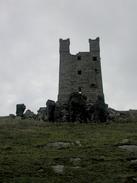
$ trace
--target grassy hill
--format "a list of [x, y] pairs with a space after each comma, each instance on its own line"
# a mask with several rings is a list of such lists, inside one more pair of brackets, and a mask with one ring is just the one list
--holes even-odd
[[[137, 144], [137, 122], [101, 124], [83, 124], [63, 123], [65, 124], [39, 122], [35, 121], [4, 118], [0, 118], [0, 182], [5, 183], [71, 183], [131, 183], [136, 181], [137, 173], [137, 166], [131, 166], [131, 160], [137, 159], [137, 153], [133, 152], [128, 152], [117, 147], [124, 141], [129, 144]], [[56, 171], [55, 169], [61, 169]]]

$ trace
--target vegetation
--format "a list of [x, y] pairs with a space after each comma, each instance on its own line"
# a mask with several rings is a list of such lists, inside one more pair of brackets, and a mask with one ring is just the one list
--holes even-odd
[[[119, 183], [130, 182], [129, 178], [137, 176], [135, 167], [131, 166], [130, 160], [137, 158], [137, 154], [132, 154], [118, 148], [118, 146], [123, 139], [129, 139], [129, 142], [133, 144], [137, 144], [137, 123], [134, 122], [102, 124], [66, 123], [62, 124], [56, 123], [50, 123], [27, 120], [4, 118], [0, 118], [0, 182], [5, 183], [71, 183]], [[47, 145], [52, 142], [67, 142], [73, 145], [69, 147], [56, 148]], [[64, 165], [64, 171], [61, 175], [54, 172], [52, 166], [56, 165]], [[72, 158], [79, 158], [80, 161], [76, 162], [71, 161]]]

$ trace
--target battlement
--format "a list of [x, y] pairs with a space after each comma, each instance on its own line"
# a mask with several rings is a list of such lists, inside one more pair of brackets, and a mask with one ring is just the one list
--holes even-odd
[[93, 53], [91, 52], [98, 51], [96, 52], [100, 51], [100, 40], [98, 36], [97, 38], [92, 40], [93, 39], [89, 39], [90, 52]]
[[[100, 41], [99, 37], [95, 38], [97, 39], [89, 39], [89, 51], [85, 52], [80, 52], [76, 54], [83, 53], [91, 53], [96, 51], [100, 51], [100, 45], [99, 47]], [[60, 46], [60, 50], [59, 48], [60, 53], [66, 53], [70, 54], [70, 39], [69, 38], [67, 39], [61, 39], [59, 40]]]
[[70, 39], [66, 39], [66, 40], [61, 39], [59, 40], [60, 42], [60, 48], [59, 49], [60, 53], [66, 53], [64, 54], [70, 53]]

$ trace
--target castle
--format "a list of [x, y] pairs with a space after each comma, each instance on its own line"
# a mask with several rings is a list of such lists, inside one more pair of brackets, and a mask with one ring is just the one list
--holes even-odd
[[64, 40], [60, 38], [60, 50], [59, 48], [60, 54], [60, 58], [59, 79], [59, 85], [58, 102], [62, 105], [67, 103], [71, 94], [75, 92], [81, 93], [85, 95], [87, 98], [87, 102], [89, 103], [93, 103], [93, 105], [96, 101], [98, 96], [100, 96], [104, 97], [103, 91], [102, 78], [101, 69], [100, 48], [100, 42], [99, 38], [97, 38], [93, 40], [89, 38], [89, 52], [80, 52], [73, 56], [70, 52], [70, 40], [68, 39]]
[[[97, 121], [106, 122], [108, 113], [107, 111], [109, 106], [105, 103], [104, 98], [102, 81], [100, 51], [100, 42], [99, 37], [93, 40], [89, 39], [89, 52], [80, 52], [73, 56], [70, 52], [70, 40], [68, 39], [64, 40], [60, 39], [60, 57], [59, 80], [59, 89], [58, 98], [57, 102], [51, 100], [47, 100], [46, 107], [40, 108], [37, 115], [38, 119], [46, 120], [54, 122], [54, 121], [65, 122], [76, 122], [74, 121], [85, 122]], [[16, 108], [16, 112], [17, 116], [24, 117], [35, 116], [31, 111], [27, 110], [23, 116], [23, 113], [25, 109], [25, 104], [17, 104]]]

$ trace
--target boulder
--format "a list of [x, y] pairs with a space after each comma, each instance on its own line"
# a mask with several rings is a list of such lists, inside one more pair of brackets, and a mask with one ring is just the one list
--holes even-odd
[[37, 115], [37, 119], [40, 120], [47, 121], [47, 108], [45, 107], [40, 107], [38, 111], [36, 112], [38, 112]]
[[17, 104], [16, 107], [16, 116], [23, 117], [23, 114], [26, 108], [27, 107], [23, 104]]
[[27, 109], [25, 113], [24, 114], [24, 118], [29, 119], [34, 119], [35, 117], [34, 111], [33, 113], [32, 111], [28, 109], [28, 111]]
[[11, 119], [15, 119], [16, 116], [13, 114], [9, 114], [9, 116]]
[[55, 101], [51, 100], [49, 100], [46, 102], [47, 110], [47, 115], [48, 121], [53, 122], [54, 122], [55, 118], [55, 105], [56, 107]]
[[56, 166], [52, 166], [53, 171], [58, 174], [63, 174], [64, 172], [64, 165], [54, 165]]

